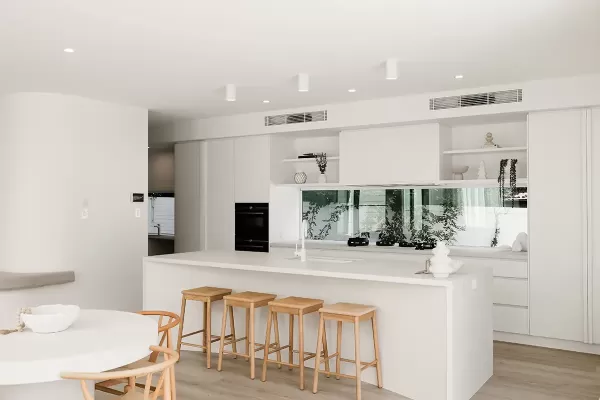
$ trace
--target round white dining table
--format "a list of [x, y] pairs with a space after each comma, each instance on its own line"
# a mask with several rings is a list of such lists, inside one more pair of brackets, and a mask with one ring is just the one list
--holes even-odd
[[[158, 344], [158, 326], [156, 321], [149, 317], [127, 312], [100, 310], [82, 310], [78, 319], [69, 329], [62, 332], [47, 334], [36, 334], [28, 330], [18, 333], [0, 336], [0, 400], [36, 400], [40, 399], [73, 400], [83, 400], [80, 382], [71, 380], [62, 380], [60, 376], [61, 372], [100, 372], [120, 367], [146, 357], [150, 354], [149, 346]], [[90, 382], [90, 388], [94, 385]]]

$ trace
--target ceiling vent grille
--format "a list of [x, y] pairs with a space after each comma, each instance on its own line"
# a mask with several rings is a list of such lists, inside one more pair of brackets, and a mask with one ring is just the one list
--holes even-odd
[[429, 99], [429, 110], [436, 110], [458, 108], [477, 106], [497, 104], [514, 103], [522, 101], [522, 89], [515, 89], [511, 90], [501, 91], [465, 95], [434, 98]]
[[321, 111], [315, 111], [299, 113], [288, 114], [269, 116], [265, 117], [265, 126], [284, 125], [300, 123], [318, 122], [327, 121], [327, 110]]

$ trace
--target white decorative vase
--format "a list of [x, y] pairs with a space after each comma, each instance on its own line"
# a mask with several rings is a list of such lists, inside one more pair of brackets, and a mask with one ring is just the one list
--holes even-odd
[[294, 180], [296, 184], [303, 184], [306, 182], [307, 178], [307, 174], [304, 172], [297, 172], [294, 176]]
[[439, 241], [441, 242], [437, 242], [436, 247], [431, 251], [434, 255], [430, 260], [431, 266], [429, 270], [433, 274], [434, 278], [447, 278], [451, 274], [457, 271], [462, 266], [462, 262], [457, 260], [452, 260], [448, 255], [450, 251], [446, 246], [445, 242]]
[[327, 178], [325, 174], [326, 173], [321, 173], [318, 178], [318, 183], [323, 184], [327, 183]]

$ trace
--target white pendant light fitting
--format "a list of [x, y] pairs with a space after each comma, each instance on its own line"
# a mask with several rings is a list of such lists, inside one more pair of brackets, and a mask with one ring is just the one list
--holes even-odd
[[386, 59], [385, 68], [386, 73], [385, 76], [386, 80], [397, 80], [398, 78], [398, 74], [397, 59], [391, 58], [387, 60]]
[[299, 73], [298, 76], [298, 91], [301, 92], [308, 92], [309, 90], [309, 77], [307, 73]]
[[225, 100], [231, 102], [237, 101], [236, 100], [236, 86], [233, 84], [227, 84], [225, 88]]

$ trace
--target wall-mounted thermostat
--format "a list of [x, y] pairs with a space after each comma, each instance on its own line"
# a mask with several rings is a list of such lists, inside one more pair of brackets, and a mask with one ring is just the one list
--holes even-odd
[[144, 193], [132, 193], [131, 196], [131, 202], [136, 203], [143, 203], [144, 201]]

